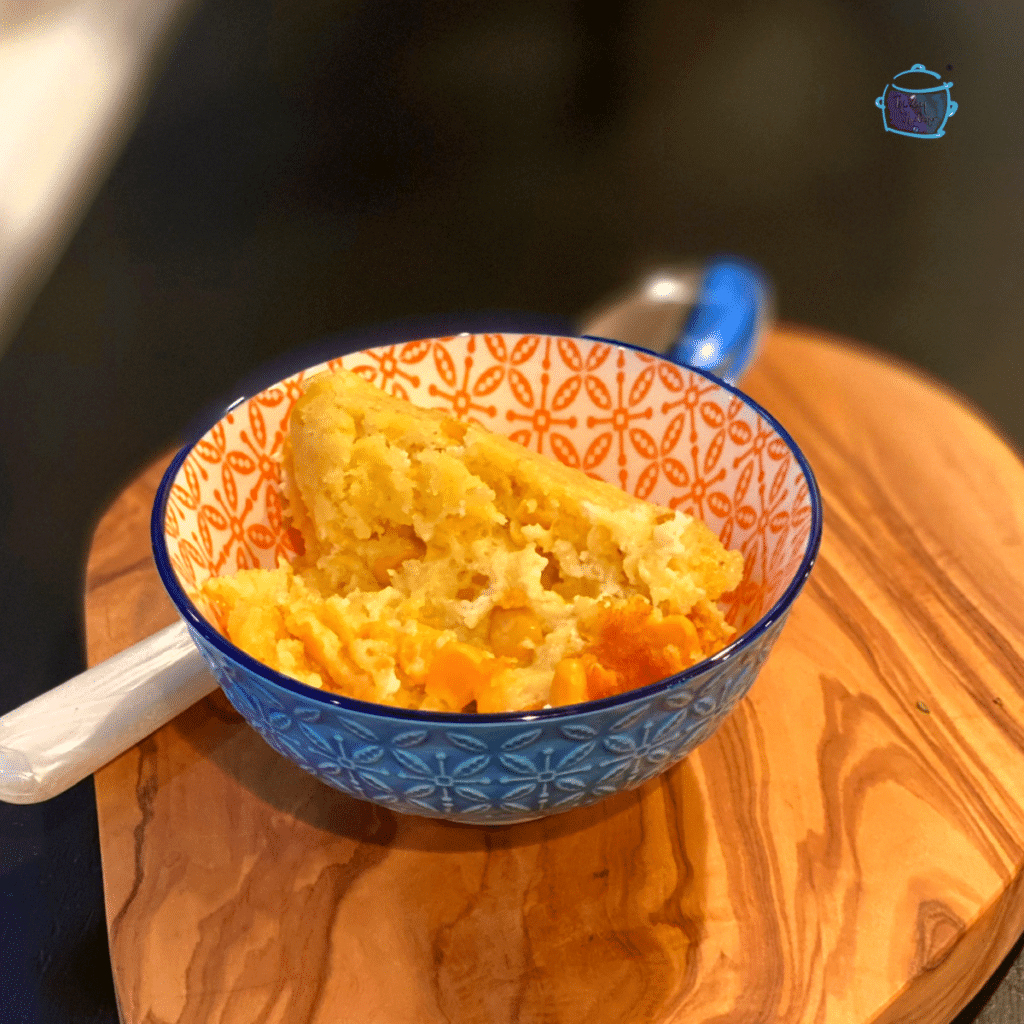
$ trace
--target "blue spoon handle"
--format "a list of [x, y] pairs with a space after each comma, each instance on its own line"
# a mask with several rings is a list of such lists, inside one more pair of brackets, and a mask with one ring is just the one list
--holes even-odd
[[695, 301], [679, 338], [667, 351], [668, 357], [676, 362], [709, 372], [732, 384], [740, 378], [755, 358], [768, 316], [771, 292], [766, 277], [757, 267], [736, 257], [722, 256], [710, 260], [705, 266]]

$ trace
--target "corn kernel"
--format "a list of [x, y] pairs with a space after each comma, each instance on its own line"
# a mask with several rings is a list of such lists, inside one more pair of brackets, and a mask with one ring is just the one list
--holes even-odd
[[391, 585], [391, 571], [396, 570], [408, 559], [422, 557], [425, 547], [422, 542], [415, 538], [398, 537], [393, 540], [393, 549], [375, 559], [371, 566], [371, 572], [377, 582], [382, 588]]
[[451, 641], [438, 649], [424, 678], [425, 694], [443, 700], [453, 712], [460, 710], [476, 698], [478, 693], [487, 687], [492, 677], [513, 663], [508, 659], [495, 657], [488, 652], [459, 641]]
[[516, 659], [521, 666], [529, 664], [533, 661], [535, 649], [543, 643], [544, 636], [540, 621], [537, 616], [531, 609], [523, 607], [507, 608], [496, 607], [491, 611], [489, 630], [489, 641], [491, 648], [496, 655]]
[[661, 647], [675, 645], [683, 656], [690, 661], [699, 660], [702, 656], [700, 641], [696, 627], [687, 617], [680, 615], [670, 615], [658, 622], [651, 622], [646, 626], [645, 631], [654, 646]]
[[602, 665], [590, 656], [586, 668], [586, 687], [587, 699], [595, 700], [614, 695], [621, 692], [625, 689], [623, 681], [617, 672]]
[[577, 658], [562, 658], [556, 666], [554, 672], [550, 695], [550, 705], [559, 706], [584, 702], [588, 699], [587, 684], [587, 672], [582, 660]]

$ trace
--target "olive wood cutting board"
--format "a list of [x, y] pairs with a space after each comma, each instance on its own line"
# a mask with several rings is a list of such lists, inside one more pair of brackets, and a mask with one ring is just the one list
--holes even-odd
[[[950, 1021], [1003, 959], [1024, 926], [1024, 465], [983, 420], [929, 378], [855, 346], [788, 327], [773, 334], [743, 386], [780, 419], [808, 455], [825, 496], [824, 540], [816, 567], [754, 689], [714, 736], [681, 764], [638, 790], [545, 820], [504, 827], [469, 827], [397, 815], [323, 786], [271, 750], [217, 692], [96, 774], [111, 963], [125, 1024], [326, 1024], [640, 1022], [692, 1024], [936, 1024]], [[97, 527], [88, 566], [86, 609], [89, 659], [95, 663], [174, 620], [149, 556], [148, 517], [164, 459], [124, 490]]]

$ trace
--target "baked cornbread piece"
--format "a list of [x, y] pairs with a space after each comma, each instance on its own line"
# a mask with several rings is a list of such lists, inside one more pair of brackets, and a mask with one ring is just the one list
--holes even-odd
[[313, 377], [292, 411], [283, 458], [284, 491], [291, 520], [306, 548], [293, 564], [210, 579], [200, 591], [231, 641], [257, 659], [308, 684], [368, 700], [431, 710], [511, 711], [594, 699], [654, 681], [688, 667], [725, 645], [733, 633], [715, 602], [741, 581], [742, 555], [727, 551], [704, 524], [688, 515], [648, 503], [475, 425], [394, 398], [349, 371], [342, 370]]

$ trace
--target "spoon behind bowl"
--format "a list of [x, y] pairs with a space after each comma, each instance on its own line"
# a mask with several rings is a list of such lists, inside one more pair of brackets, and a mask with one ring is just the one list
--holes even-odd
[[[34, 803], [54, 797], [85, 778], [216, 689], [217, 684], [183, 624], [179, 621], [0, 717], [0, 800], [12, 803]], [[668, 267], [647, 275], [630, 289], [605, 301], [582, 318], [579, 333], [644, 347], [734, 383], [753, 361], [770, 313], [769, 287], [754, 267], [733, 257], [710, 260], [703, 271], [690, 267]]]

